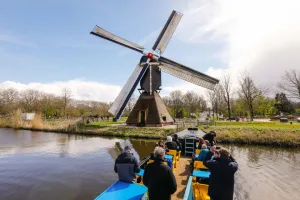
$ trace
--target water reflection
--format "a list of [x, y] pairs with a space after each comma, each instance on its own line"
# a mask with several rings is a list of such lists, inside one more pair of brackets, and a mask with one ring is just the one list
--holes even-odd
[[300, 180], [295, 178], [295, 174], [300, 174], [300, 168], [298, 167], [300, 163], [300, 152], [296, 150], [261, 147], [252, 146], [246, 147], [229, 146], [232, 152], [232, 154], [237, 160], [240, 166], [236, 176], [235, 194], [237, 199], [241, 200], [254, 199], [297, 199], [299, 196], [299, 192], [297, 188], [300, 184]]
[[[156, 141], [142, 140], [125, 140], [113, 138], [110, 139], [104, 138], [51, 133], [24, 131], [18, 131], [10, 129], [0, 129], [0, 199], [35, 199], [58, 199], [93, 199], [117, 179], [117, 175], [113, 172], [114, 161], [126, 145], [132, 145], [133, 149], [133, 153], [139, 160], [147, 156], [153, 150]], [[235, 199], [240, 200], [272, 199], [276, 200], [287, 199], [297, 199], [300, 195], [298, 188], [300, 184], [300, 179], [296, 178], [300, 173], [300, 152], [295, 150], [251, 146], [247, 147], [237, 146], [225, 146], [230, 149], [240, 166], [236, 176], [235, 195]]]

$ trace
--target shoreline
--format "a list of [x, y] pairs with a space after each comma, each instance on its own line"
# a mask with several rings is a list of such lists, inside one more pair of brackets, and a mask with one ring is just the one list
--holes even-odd
[[[204, 127], [200, 126], [199, 129], [206, 132], [213, 130], [216, 131], [217, 135], [216, 139], [217, 143], [224, 144], [252, 145], [266, 146], [284, 148], [300, 148], [300, 129], [288, 129], [262, 128], [256, 129], [252, 127], [234, 127], [216, 126]], [[0, 128], [9, 128], [17, 130], [21, 130], [38, 131], [77, 135], [88, 136], [110, 137], [142, 139], [165, 139], [166, 136], [171, 134], [176, 133], [176, 129], [169, 129], [141, 127], [127, 127], [109, 126], [93, 129], [89, 129], [85, 127], [74, 127], [59, 129], [35, 128], [26, 127], [22, 127], [16, 128], [8, 126], [1, 126]]]
[[244, 127], [222, 126], [214, 126], [206, 127], [200, 126], [199, 129], [206, 132], [211, 131], [217, 132], [216, 141], [222, 144], [229, 144], [250, 145], [254, 145], [275, 147], [284, 148], [300, 148], [300, 128], [288, 129], [290, 128], [282, 128], [254, 127], [250, 127], [242, 126]]
[[[110, 126], [97, 129], [93, 131], [94, 130], [84, 130], [75, 128], [67, 129], [69, 128], [59, 129], [35, 128], [27, 127], [22, 127], [16, 128], [9, 126], [0, 126], [0, 128], [5, 128], [17, 130], [39, 131], [44, 132], [49, 132], [65, 134], [69, 134], [87, 136], [109, 137], [127, 138], [142, 139], [158, 139], [158, 140], [167, 138], [166, 137], [166, 136], [177, 132], [175, 131], [177, 130], [169, 129], [147, 128], [141, 127], [137, 128], [123, 127], [116, 127]], [[151, 133], [150, 134], [150, 130], [151, 132], [156, 131], [156, 133], [155, 134]], [[110, 127], [112, 128], [107, 128]]]

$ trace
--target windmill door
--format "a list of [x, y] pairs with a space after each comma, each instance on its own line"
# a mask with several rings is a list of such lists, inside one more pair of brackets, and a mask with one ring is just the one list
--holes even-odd
[[146, 111], [145, 110], [141, 110], [140, 112], [139, 110], [139, 124], [141, 125], [145, 125], [146, 121]]

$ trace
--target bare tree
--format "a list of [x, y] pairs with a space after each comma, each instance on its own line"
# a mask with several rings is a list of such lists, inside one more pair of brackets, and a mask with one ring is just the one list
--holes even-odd
[[181, 91], [177, 90], [170, 92], [170, 99], [169, 99], [170, 101], [171, 109], [173, 109], [174, 115], [173, 117], [176, 118], [180, 108], [182, 105], [183, 104], [182, 97], [183, 96]]
[[42, 97], [41, 93], [35, 90], [27, 90], [22, 93], [21, 94], [21, 99], [20, 101], [24, 111], [27, 112], [31, 112], [40, 111], [41, 109], [41, 97]]
[[219, 119], [219, 114], [221, 111], [221, 107], [223, 103], [223, 89], [221, 85], [219, 84], [218, 83], [214, 89], [215, 97], [215, 111], [217, 115], [217, 119]]
[[196, 111], [196, 109], [198, 106], [198, 96], [195, 92], [191, 91], [189, 91], [183, 96], [183, 100], [188, 112], [188, 116], [190, 117], [190, 114]]
[[211, 109], [213, 113], [211, 114], [214, 116], [215, 105], [216, 99], [215, 101], [216, 97], [215, 92], [212, 90], [207, 90], [207, 94], [206, 92], [208, 99], [208, 100], [211, 105]]
[[67, 108], [71, 101], [71, 98], [72, 94], [71, 90], [67, 88], [63, 88], [62, 92], [63, 108], [64, 116], [66, 119], [66, 114]]
[[6, 89], [0, 90], [0, 112], [3, 114], [8, 114], [8, 113], [13, 111], [17, 105], [17, 103], [19, 99], [19, 95], [18, 91], [11, 88]]
[[198, 104], [199, 112], [205, 112], [203, 111], [207, 110], [207, 103], [203, 96], [198, 96]]
[[289, 97], [292, 98], [296, 98], [300, 100], [300, 71], [298, 72], [294, 69], [293, 69], [289, 71], [285, 71], [285, 73], [282, 77], [282, 81], [278, 84], [279, 88], [280, 88], [286, 92], [287, 92]]
[[251, 121], [253, 121], [254, 117], [254, 108], [253, 104], [256, 99], [261, 95], [267, 91], [266, 89], [260, 88], [259, 87], [255, 85], [254, 81], [250, 75], [248, 74], [246, 74], [242, 76], [239, 81], [240, 87], [238, 93], [241, 99], [247, 104], [248, 108], [249, 108]]
[[232, 87], [231, 78], [229, 74], [225, 75], [224, 75], [222, 80], [221, 81], [223, 96], [224, 100], [227, 105], [228, 116], [230, 121], [231, 121], [231, 105], [232, 91]]

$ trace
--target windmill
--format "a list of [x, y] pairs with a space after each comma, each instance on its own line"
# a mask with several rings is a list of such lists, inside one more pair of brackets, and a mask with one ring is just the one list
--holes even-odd
[[96, 26], [90, 33], [94, 35], [131, 49], [142, 54], [142, 57], [130, 77], [108, 111], [114, 115], [114, 121], [117, 121], [121, 116], [126, 106], [137, 86], [140, 82], [140, 96], [130, 114], [126, 122], [128, 125], [141, 125], [160, 126], [168, 124], [173, 124], [173, 119], [170, 115], [163, 101], [159, 95], [159, 91], [161, 90], [161, 71], [165, 72], [169, 74], [189, 82], [212, 90], [219, 80], [185, 66], [162, 56], [182, 16], [182, 14], [173, 10], [170, 16], [158, 37], [152, 48], [152, 51], [146, 51], [145, 48], [115, 35], [98, 26]]

